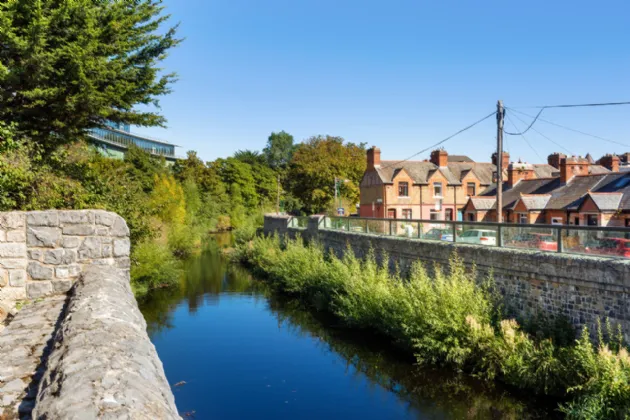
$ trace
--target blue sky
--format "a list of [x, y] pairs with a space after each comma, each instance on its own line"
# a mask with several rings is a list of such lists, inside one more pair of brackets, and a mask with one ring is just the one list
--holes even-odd
[[[181, 25], [180, 35], [186, 39], [163, 64], [167, 70], [179, 72], [180, 79], [171, 95], [161, 99], [162, 111], [168, 120], [168, 129], [134, 127], [134, 131], [154, 136], [182, 145], [179, 154], [195, 149], [205, 161], [228, 156], [240, 149], [262, 150], [271, 131], [287, 130], [298, 142], [317, 134], [337, 135], [353, 142], [380, 146], [384, 159], [401, 159], [426, 148], [494, 110], [498, 99], [513, 107], [555, 104], [630, 101], [630, 3], [626, 0], [596, 2], [579, 0], [478, 1], [262, 0], [164, 0], [168, 10]], [[546, 110], [542, 118], [630, 146], [630, 106]], [[496, 126], [492, 118], [443, 145], [451, 154], [466, 154], [479, 161], [487, 161], [495, 146]], [[539, 122], [533, 127], [575, 154], [591, 153], [596, 159], [606, 152], [630, 151], [630, 147], [623, 147]], [[506, 137], [505, 146], [513, 158], [536, 163], [560, 148], [531, 130], [525, 136], [531, 147], [520, 137]], [[519, 108], [523, 112], [534, 115], [535, 109]], [[506, 130], [517, 131], [508, 119]], [[512, 117], [520, 130], [526, 125]]]

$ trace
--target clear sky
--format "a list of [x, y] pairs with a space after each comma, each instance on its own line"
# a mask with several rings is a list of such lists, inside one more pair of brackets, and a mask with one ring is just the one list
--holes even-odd
[[[498, 99], [513, 107], [555, 104], [630, 101], [630, 0], [529, 0], [525, 1], [451, 0], [412, 1], [326, 0], [164, 0], [168, 10], [181, 25], [180, 35], [186, 39], [165, 62], [166, 70], [179, 72], [180, 80], [174, 87], [174, 93], [161, 99], [162, 111], [168, 120], [168, 129], [133, 128], [135, 132], [155, 136], [182, 146], [178, 154], [195, 149], [205, 161], [228, 156], [240, 149], [262, 150], [271, 131], [287, 130], [298, 142], [316, 134], [328, 134], [381, 147], [383, 159], [402, 159], [435, 143], [494, 110]], [[542, 118], [630, 146], [630, 106], [545, 110]], [[479, 161], [488, 161], [495, 146], [496, 121], [492, 118], [443, 145], [452, 154], [465, 154]], [[619, 146], [540, 122], [533, 127], [575, 154], [591, 153], [596, 159], [606, 152], [630, 152], [630, 147]], [[532, 148], [520, 137], [506, 137], [505, 146], [513, 158], [531, 162], [545, 161], [548, 154], [562, 149], [531, 130], [525, 136]], [[536, 109], [519, 108], [523, 113], [536, 114]], [[506, 130], [517, 131], [508, 119]], [[520, 130], [526, 125], [512, 117]]]

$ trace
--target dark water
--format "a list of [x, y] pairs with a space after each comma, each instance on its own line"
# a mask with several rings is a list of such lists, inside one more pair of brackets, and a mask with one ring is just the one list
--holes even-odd
[[298, 303], [274, 295], [244, 269], [228, 265], [215, 245], [187, 263], [186, 273], [178, 288], [157, 291], [140, 304], [148, 325], [149, 333], [163, 363], [168, 380], [172, 385], [184, 380], [186, 384], [173, 388], [178, 409], [184, 418], [207, 419], [501, 419], [547, 418], [553, 412], [522, 398], [517, 398], [504, 390], [489, 387], [464, 376], [449, 372], [421, 369], [413, 365], [413, 361], [363, 334], [351, 333], [336, 326], [334, 320], [317, 318]]

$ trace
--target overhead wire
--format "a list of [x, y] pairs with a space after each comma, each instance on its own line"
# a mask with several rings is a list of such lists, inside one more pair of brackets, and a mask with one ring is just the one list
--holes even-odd
[[[532, 130], [541, 136], [565, 151], [566, 152], [572, 155], [576, 154], [565, 147], [561, 144], [555, 141], [539, 131], [534, 128], [532, 128]], [[517, 115], [514, 113], [512, 115], [524, 124], [528, 124], [527, 123]], [[511, 108], [510, 111], [515, 112]], [[508, 109], [507, 106], [506, 109]]]
[[[541, 121], [573, 132], [594, 138], [614, 144], [630, 148], [630, 145], [626, 144], [599, 136], [582, 131], [565, 126], [542, 118], [537, 119]], [[536, 118], [533, 116], [528, 114], [510, 107], [506, 107], [506, 109], [510, 110], [516, 113], [518, 113], [531, 118]]]
[[[520, 135], [533, 152], [537, 155], [541, 162], [543, 159], [542, 157], [530, 143], [524, 135], [524, 134], [521, 133]], [[507, 118], [514, 127], [514, 128], [518, 130], [518, 128], [511, 118], [510, 118], [509, 114], [505, 114]]]
[[438, 142], [412, 155], [407, 158], [400, 161], [394, 162], [388, 165], [381, 167], [381, 169], [386, 169], [407, 161], [419, 155], [440, 145], [451, 139], [456, 136], [468, 130], [496, 114], [496, 111], [494, 111], [489, 114], [473, 123], [467, 126], [453, 134]]

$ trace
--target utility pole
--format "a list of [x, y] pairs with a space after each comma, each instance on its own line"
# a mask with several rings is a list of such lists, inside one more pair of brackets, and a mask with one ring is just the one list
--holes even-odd
[[[336, 176], [334, 179], [334, 205], [338, 205], [338, 180]], [[338, 216], [338, 206], [337, 209], [335, 211], [337, 214]]]
[[503, 170], [503, 138], [504, 116], [504, 110], [502, 100], [498, 100], [497, 105], [497, 112], [496, 116], [497, 120], [497, 165], [496, 163], [497, 171], [497, 183], [496, 181], [497, 189], [496, 199], [497, 209], [497, 222], [499, 223], [503, 222], [502, 207], [503, 209], [503, 195], [502, 186], [503, 182], [502, 178]]
[[277, 200], [276, 211], [279, 216], [280, 210], [280, 175], [277, 175]]

